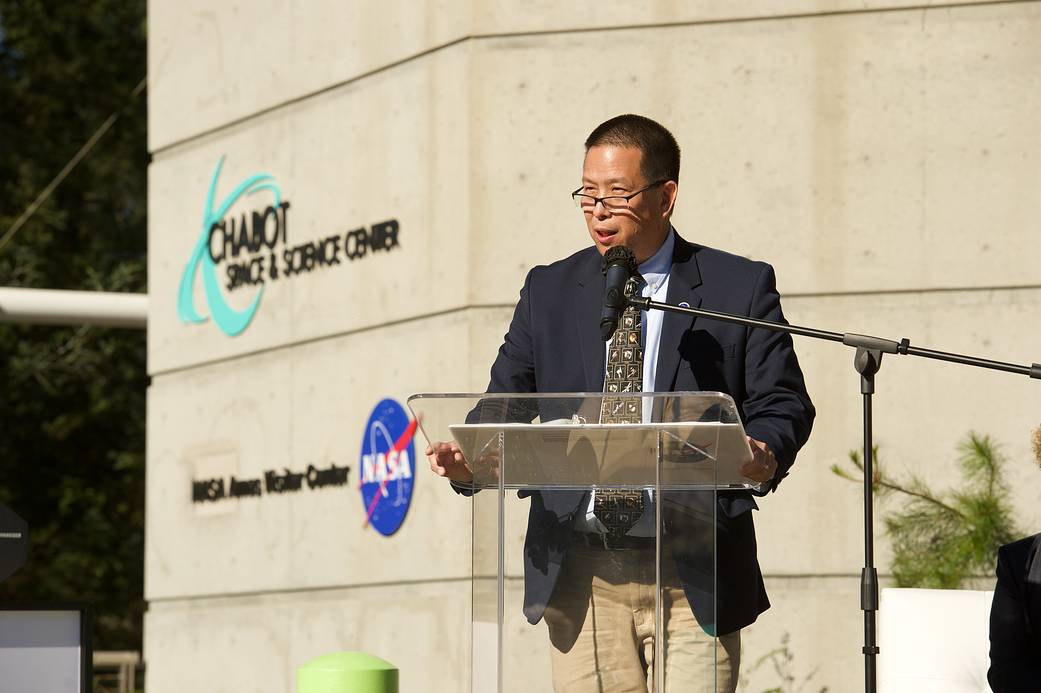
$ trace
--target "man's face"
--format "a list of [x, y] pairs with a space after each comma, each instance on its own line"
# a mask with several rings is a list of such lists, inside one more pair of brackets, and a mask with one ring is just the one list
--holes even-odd
[[[669, 217], [676, 198], [677, 186], [673, 180], [640, 193], [621, 206], [600, 203], [591, 208], [582, 208], [590, 236], [601, 255], [610, 247], [625, 245], [633, 251], [639, 264], [646, 261], [660, 248], [669, 231]], [[582, 193], [596, 197], [615, 196], [628, 196], [658, 181], [645, 180], [641, 170], [642, 152], [636, 148], [606, 145], [591, 147], [586, 154], [583, 168]]]

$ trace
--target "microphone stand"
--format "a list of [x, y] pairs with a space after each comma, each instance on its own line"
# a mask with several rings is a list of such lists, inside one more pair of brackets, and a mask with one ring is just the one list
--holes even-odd
[[865, 691], [875, 693], [878, 648], [876, 640], [876, 616], [879, 601], [877, 572], [874, 565], [873, 508], [873, 458], [872, 397], [875, 391], [875, 375], [880, 368], [883, 354], [910, 355], [1028, 376], [1033, 379], [1041, 379], [1041, 364], [1036, 363], [1026, 366], [911, 346], [907, 337], [898, 341], [853, 333], [839, 333], [791, 325], [703, 309], [677, 306], [640, 297], [629, 297], [628, 304], [643, 310], [657, 310], [705, 318], [840, 343], [855, 349], [854, 367], [860, 377], [860, 390], [863, 402], [864, 551], [865, 561], [861, 577], [861, 609], [864, 613]]

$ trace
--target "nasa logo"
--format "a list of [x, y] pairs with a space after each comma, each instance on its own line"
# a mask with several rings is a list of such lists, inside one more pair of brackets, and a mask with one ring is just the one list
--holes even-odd
[[411, 501], [415, 476], [415, 453], [413, 441], [417, 422], [410, 419], [403, 407], [397, 401], [388, 398], [379, 402], [374, 409], [363, 432], [360, 460], [360, 491], [366, 514], [364, 526], [372, 526], [382, 535], [389, 536], [395, 533], [402, 525]]

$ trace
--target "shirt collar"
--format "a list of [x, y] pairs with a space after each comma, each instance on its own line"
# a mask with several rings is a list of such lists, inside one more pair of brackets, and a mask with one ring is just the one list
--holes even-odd
[[638, 270], [653, 293], [668, 276], [671, 268], [675, 241], [675, 230], [671, 226], [664, 242], [654, 255], [638, 266]]

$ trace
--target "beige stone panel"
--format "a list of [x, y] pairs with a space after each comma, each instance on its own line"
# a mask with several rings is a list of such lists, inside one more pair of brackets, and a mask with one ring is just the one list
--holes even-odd
[[675, 23], [723, 22], [784, 16], [899, 8], [921, 4], [915, 0], [864, 2], [856, 0], [761, 0], [737, 4], [723, 0], [635, 3], [618, 0], [599, 4], [595, 13], [580, 4], [546, 2], [528, 3], [427, 0], [419, 1], [310, 3], [284, 0], [245, 5], [233, 2], [207, 3], [150, 1], [148, 11], [149, 49], [149, 150], [155, 151], [237, 121], [424, 54], [469, 37], [521, 32], [574, 31]]
[[[229, 361], [155, 378], [149, 391], [146, 574], [147, 599], [467, 577], [470, 573], [470, 503], [429, 472], [424, 458], [416, 461], [413, 499], [402, 528], [389, 538], [363, 526], [365, 512], [358, 486], [362, 437], [372, 409], [385, 396], [403, 402], [411, 393], [465, 390], [470, 364], [468, 315], [456, 313]], [[218, 477], [257, 478], [270, 469], [301, 471], [311, 464], [321, 469], [333, 464], [351, 466], [347, 486], [199, 504], [191, 502], [191, 480]], [[453, 335], [453, 349], [425, 349], [435, 333]], [[418, 456], [425, 445], [419, 434], [414, 440]]]
[[512, 300], [528, 266], [554, 260], [589, 244], [583, 222], [567, 196], [580, 180], [583, 141], [595, 124], [624, 111], [648, 114], [673, 129], [685, 154], [680, 199], [674, 222], [685, 238], [775, 263], [783, 291], [805, 293], [982, 286], [1037, 285], [1037, 273], [1027, 248], [1037, 234], [1041, 208], [1041, 70], [1041, 5], [979, 5], [930, 11], [841, 14], [797, 19], [485, 39], [476, 44], [473, 119], [473, 293], [500, 302]]
[[850, 693], [863, 690], [863, 613], [860, 609], [859, 577], [825, 578], [814, 577], [782, 578], [767, 575], [765, 581], [772, 605], [754, 624], [742, 630], [742, 655], [739, 691], [753, 693], [781, 687], [785, 690], [821, 691], [825, 686], [830, 693]]
[[[597, 4], [594, 11], [587, 5], [540, 0], [520, 4], [499, 0], [476, 3], [474, 8], [475, 24], [481, 33], [570, 31], [681, 23], [734, 23], [744, 21], [769, 21], [787, 17], [811, 19], [818, 15], [901, 10], [923, 14], [922, 3], [916, 0], [748, 0], [738, 3], [728, 0], [697, 0], [686, 2], [673, 2], [669, 0], [635, 3], [624, 0], [609, 0]], [[966, 4], [957, 0], [927, 3], [931, 7], [924, 12], [943, 13], [945, 6]]]
[[244, 118], [449, 43], [465, 35], [470, 24], [470, 2], [395, 0], [388, 2], [329, 2], [318, 5], [308, 2], [277, 0], [255, 3], [164, 2], [152, 0], [148, 9], [149, 39], [149, 150], [154, 151]]
[[[547, 626], [544, 620], [534, 625], [529, 624], [523, 613], [523, 577], [519, 574], [505, 582], [504, 621], [500, 636], [503, 649], [502, 671], [504, 684], [503, 693], [526, 693], [530, 691], [552, 691], [551, 645]], [[474, 692], [488, 689], [475, 685]]]
[[[914, 357], [886, 355], [876, 381], [877, 392], [874, 398], [874, 435], [882, 463], [891, 474], [903, 479], [916, 473], [936, 492], [964, 486], [957, 462], [957, 447], [970, 431], [990, 435], [1006, 455], [1006, 481], [1013, 490], [1014, 516], [1024, 534], [1036, 532], [1041, 525], [1036, 491], [1041, 474], [1033, 460], [1031, 433], [1041, 422], [1041, 382], [1022, 376], [972, 368]], [[778, 492], [760, 500], [761, 511], [756, 515], [760, 562], [767, 574], [858, 574], [863, 562], [863, 511], [861, 486], [840, 479], [829, 470], [832, 464], [846, 465], [848, 451], [862, 447], [862, 411], [858, 377], [852, 368], [853, 350], [840, 345], [798, 338], [797, 349], [818, 414], [809, 442]], [[786, 313], [792, 323], [911, 340], [911, 345], [1023, 364], [1041, 360], [1041, 333], [1034, 326], [1041, 309], [1041, 290], [1015, 290], [804, 298], [787, 299]], [[904, 499], [896, 496], [876, 501], [876, 566], [887, 573], [890, 555], [882, 524], [885, 513], [899, 509]]]
[[399, 668], [401, 690], [436, 693], [469, 690], [469, 585], [453, 582], [411, 583], [353, 589], [259, 595], [235, 598], [151, 603], [145, 618], [145, 652], [147, 689], [156, 693], [180, 693], [184, 691], [291, 693], [295, 690], [296, 669], [317, 656], [336, 651], [361, 651], [384, 659]]
[[[149, 323], [149, 370], [153, 374], [202, 362], [387, 323], [464, 305], [468, 283], [468, 126], [466, 115], [468, 47], [460, 46], [316, 98], [155, 158], [149, 170], [149, 291], [152, 302]], [[248, 176], [262, 171], [273, 175], [290, 207], [287, 215], [289, 248], [326, 238], [395, 218], [400, 223], [399, 247], [349, 261], [340, 250], [340, 263], [286, 278], [283, 245], [275, 247], [282, 274], [277, 280], [266, 279], [258, 311], [246, 331], [230, 339], [212, 323], [182, 325], [177, 314], [178, 285], [202, 229], [202, 214], [213, 171], [223, 155], [225, 159], [217, 187], [215, 208]], [[247, 286], [227, 291], [227, 261], [216, 266], [222, 294], [233, 309], [245, 309], [259, 289]], [[262, 209], [273, 201], [272, 193], [266, 191], [239, 200], [229, 211], [230, 218]], [[202, 316], [211, 314], [200, 277], [195, 282], [195, 304]]]
[[[503, 342], [513, 316], [517, 295], [509, 305], [498, 306], [468, 311], [470, 334], [469, 332], [468, 359], [469, 379], [466, 384], [470, 392], [485, 392], [489, 383], [491, 367]], [[517, 286], [518, 293], [521, 286]]]

